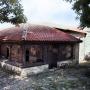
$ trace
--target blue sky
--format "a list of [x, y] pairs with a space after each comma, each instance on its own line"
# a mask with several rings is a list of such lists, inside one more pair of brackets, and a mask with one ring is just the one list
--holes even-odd
[[[43, 24], [52, 25], [66, 28], [73, 27], [73, 28], [78, 26], [79, 25], [79, 21], [75, 19], [76, 15], [72, 9], [71, 10], [72, 6], [71, 4], [66, 2], [62, 0], [21, 0], [21, 4], [22, 4], [24, 10], [24, 14], [25, 14], [28, 20], [28, 23]], [[11, 27], [13, 25], [5, 23], [4, 24], [0, 24], [0, 29], [7, 28], [7, 27]]]

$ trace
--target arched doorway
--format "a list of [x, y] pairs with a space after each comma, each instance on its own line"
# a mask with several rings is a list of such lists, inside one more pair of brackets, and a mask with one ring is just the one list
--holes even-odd
[[25, 61], [28, 62], [29, 62], [29, 51], [30, 50], [26, 49], [25, 56]]
[[10, 53], [9, 48], [7, 46], [6, 51], [6, 57], [8, 60]]

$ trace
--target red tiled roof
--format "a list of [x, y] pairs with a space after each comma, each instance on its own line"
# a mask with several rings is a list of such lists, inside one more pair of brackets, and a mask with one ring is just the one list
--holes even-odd
[[0, 31], [0, 41], [20, 41], [24, 40], [29, 41], [50, 41], [65, 42], [80, 42], [80, 40], [71, 35], [68, 34], [62, 31], [58, 30], [57, 29], [46, 26], [38, 25], [34, 25], [30, 24], [28, 25], [20, 25], [20, 27], [15, 27]]
[[78, 29], [63, 29], [55, 27], [56, 29], [66, 32], [70, 32], [82, 34], [83, 34], [85, 37], [87, 33], [85, 31]]

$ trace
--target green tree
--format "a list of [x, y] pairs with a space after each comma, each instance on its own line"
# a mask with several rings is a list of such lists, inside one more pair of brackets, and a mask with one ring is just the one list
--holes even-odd
[[80, 19], [80, 26], [82, 29], [86, 27], [90, 28], [90, 0], [64, 0], [69, 2], [72, 3], [73, 3], [73, 9], [77, 14], [77, 18]]
[[21, 3], [20, 5], [20, 0], [0, 0], [0, 23], [7, 22], [14, 24], [25, 23], [27, 19], [26, 18], [23, 13], [23, 9]]

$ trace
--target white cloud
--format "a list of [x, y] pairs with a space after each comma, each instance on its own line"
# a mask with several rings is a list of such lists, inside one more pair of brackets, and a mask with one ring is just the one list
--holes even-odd
[[25, 1], [27, 0], [22, 0], [22, 3], [24, 7], [25, 13], [29, 20], [29, 22], [31, 18], [32, 22], [34, 20], [35, 21], [36, 19], [36, 22], [39, 18], [42, 22], [43, 18], [44, 20], [49, 19], [52, 15], [56, 13], [61, 12], [61, 15], [64, 11], [64, 13], [70, 10], [71, 6], [70, 4], [65, 2], [61, 0], [28, 0], [28, 2]]
[[25, 1], [27, 0], [22, 0], [22, 4], [24, 8], [25, 11], [24, 12], [28, 19], [28, 22], [41, 23], [45, 22], [49, 23], [53, 23], [65, 25], [69, 26], [72, 25], [77, 26], [78, 24], [79, 23], [75, 21], [75, 14], [71, 8], [72, 8], [72, 5], [71, 4], [66, 2], [62, 0], [28, 0], [28, 2]]
[[[59, 24], [63, 26], [65, 25], [70, 26], [70, 25], [73, 26], [77, 26], [78, 24], [79, 23], [75, 21], [75, 14], [71, 8], [72, 6], [71, 4], [66, 2], [62, 0], [21, 0], [21, 4], [22, 4], [24, 10], [24, 14], [25, 14], [28, 20], [28, 22], [35, 23], [52, 23]], [[0, 25], [1, 26], [2, 26], [4, 25]], [[7, 24], [6, 26], [8, 26]], [[3, 27], [0, 27], [1, 28]]]

